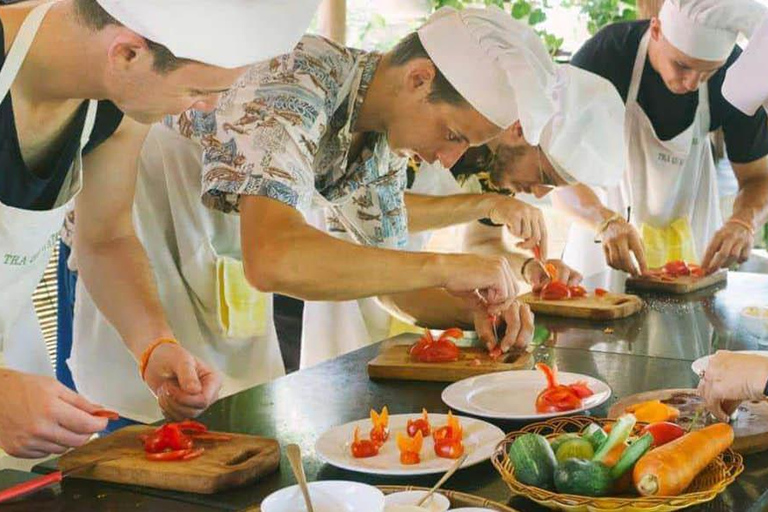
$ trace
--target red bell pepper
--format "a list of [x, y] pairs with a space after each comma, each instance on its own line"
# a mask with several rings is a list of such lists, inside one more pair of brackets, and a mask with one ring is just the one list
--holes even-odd
[[668, 422], [658, 422], [647, 425], [643, 430], [641, 434], [650, 433], [654, 437], [653, 446], [656, 447], [663, 445], [685, 435], [686, 431], [680, 426], [674, 423]]
[[537, 363], [536, 368], [543, 372], [547, 381], [547, 387], [537, 396], [535, 405], [538, 413], [548, 413], [568, 411], [580, 408], [582, 404], [580, 395], [589, 396], [593, 393], [584, 382], [579, 382], [569, 386], [561, 385], [557, 382], [556, 374], [556, 370], [543, 363]]
[[432, 336], [430, 331], [427, 329], [424, 335], [418, 342], [411, 346], [409, 353], [411, 357], [420, 362], [430, 363], [435, 362], [448, 362], [457, 361], [460, 357], [460, 350], [450, 338], [460, 339], [463, 334], [460, 329], [450, 329], [446, 331], [436, 340]]
[[145, 455], [146, 459], [154, 461], [168, 461], [185, 460], [183, 459], [195, 450], [189, 449], [181, 449], [179, 450], [166, 451], [155, 453], [146, 453]]

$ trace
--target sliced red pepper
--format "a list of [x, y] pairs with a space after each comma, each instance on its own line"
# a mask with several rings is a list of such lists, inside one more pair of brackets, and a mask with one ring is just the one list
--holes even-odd
[[389, 436], [388, 422], [389, 416], [387, 406], [383, 407], [381, 414], [372, 409], [370, 412], [370, 416], [373, 427], [370, 432], [370, 439], [381, 446], [388, 440]]
[[222, 433], [206, 432], [200, 432], [198, 433], [189, 434], [191, 438], [196, 441], [231, 441], [234, 436]]
[[[425, 335], [415, 344], [408, 350], [412, 358], [420, 362], [430, 363], [437, 362], [448, 362], [457, 361], [460, 357], [460, 350], [444, 333], [438, 340], [434, 340], [429, 330], [426, 330]], [[460, 330], [456, 329], [453, 334], [460, 333], [459, 336], [463, 335]]]
[[448, 439], [449, 440], [435, 441], [434, 448], [435, 453], [438, 457], [452, 459], [457, 459], [463, 455], [464, 451], [464, 446], [462, 442]]
[[208, 431], [208, 427], [199, 422], [192, 420], [184, 420], [186, 421], [179, 422], [175, 424], [182, 432], [204, 432]]
[[583, 297], [587, 295], [587, 291], [584, 287], [580, 286], [576, 285], [578, 286], [573, 286], [569, 287], [569, 290], [571, 298], [576, 298]]
[[406, 431], [409, 437], [416, 437], [417, 432], [421, 432], [423, 437], [429, 437], [431, 434], [431, 427], [429, 422], [427, 410], [423, 408], [422, 413], [422, 418], [414, 420], [407, 420], [407, 426]]
[[600, 288], [596, 288], [595, 291], [595, 295], [599, 297], [602, 297], [608, 294], [609, 293], [607, 290]]
[[423, 435], [419, 430], [413, 438], [408, 437], [401, 432], [397, 434], [396, 444], [400, 453], [400, 462], [405, 465], [409, 465], [418, 464], [420, 461], [420, 453], [423, 443]]
[[551, 281], [555, 282], [558, 281], [558, 273], [557, 269], [555, 265], [551, 263], [547, 263], [544, 267], [546, 272], [548, 275]]
[[187, 454], [182, 457], [182, 460], [185, 461], [193, 459], [199, 457], [205, 452], [205, 448], [202, 447], [198, 448], [189, 450]]
[[646, 426], [643, 430], [641, 434], [651, 433], [654, 439], [653, 444], [654, 448], [663, 445], [685, 435], [686, 431], [680, 426], [674, 423], [668, 422], [657, 422]]
[[448, 339], [461, 340], [464, 334], [462, 330], [458, 328], [449, 328], [444, 331], [438, 339], [439, 340]]
[[562, 300], [570, 298], [570, 291], [567, 285], [559, 281], [551, 281], [542, 288], [540, 295], [543, 300]]
[[537, 397], [535, 405], [537, 412], [542, 413], [562, 412], [577, 409], [581, 407], [581, 399], [575, 390], [568, 386], [558, 384], [556, 374], [556, 370], [543, 363], [537, 363], [536, 368], [544, 373], [547, 382], [547, 386]]
[[582, 399], [593, 395], [595, 393], [587, 386], [586, 382], [580, 381], [573, 384], [568, 385], [569, 388], [574, 391], [579, 398]]
[[120, 417], [118, 413], [114, 411], [103, 409], [92, 412], [91, 415], [101, 418], [106, 418], [111, 421], [118, 420]]
[[664, 265], [663, 269], [665, 273], [666, 273], [673, 277], [685, 276], [690, 275], [691, 271], [686, 262], [681, 260], [674, 260], [676, 261], [671, 261]]
[[379, 445], [372, 441], [367, 439], [360, 439], [359, 434], [359, 427], [356, 427], [354, 433], [354, 438], [351, 447], [351, 451], [354, 458], [367, 458], [375, 456], [379, 453], [380, 444]]
[[169, 461], [182, 460], [186, 456], [190, 454], [194, 450], [188, 449], [165, 451], [157, 453], [146, 453], [145, 455], [146, 459], [154, 461]]
[[489, 353], [490, 358], [495, 361], [499, 359], [504, 355], [502, 349], [499, 344], [497, 346], [492, 349]]

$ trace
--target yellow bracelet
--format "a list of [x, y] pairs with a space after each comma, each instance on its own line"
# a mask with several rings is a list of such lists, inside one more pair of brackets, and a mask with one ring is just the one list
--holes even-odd
[[727, 224], [729, 223], [736, 224], [743, 227], [749, 231], [751, 235], [755, 235], [755, 230], [753, 226], [749, 223], [741, 219], [735, 218], [731, 218], [725, 223]]
[[151, 356], [155, 349], [161, 345], [166, 343], [173, 344], [179, 344], [178, 341], [172, 338], [159, 338], [147, 347], [142, 354], [139, 366], [140, 375], [143, 381], [144, 380], [144, 376]]

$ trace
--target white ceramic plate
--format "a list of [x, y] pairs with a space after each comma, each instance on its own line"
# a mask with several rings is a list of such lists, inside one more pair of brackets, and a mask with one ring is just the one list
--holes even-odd
[[[390, 437], [377, 456], [369, 458], [353, 458], [350, 447], [355, 427], [360, 426], [361, 437], [367, 438], [372, 425], [370, 419], [359, 420], [335, 427], [324, 433], [317, 441], [315, 447], [318, 456], [329, 464], [344, 469], [368, 474], [406, 476], [444, 473], [454, 464], [453, 460], [435, 456], [432, 436], [425, 438], [421, 454], [421, 462], [417, 465], [402, 465], [399, 460], [399, 451], [396, 445], [397, 432], [405, 433], [408, 419], [417, 419], [421, 417], [420, 413], [408, 414], [390, 415], [389, 421]], [[481, 420], [470, 418], [460, 417], [464, 433], [465, 452], [470, 454], [461, 467], [468, 467], [490, 459], [495, 447], [504, 437], [503, 431], [497, 427]], [[434, 428], [447, 425], [447, 414], [429, 414], [430, 425]]]
[[[703, 374], [707, 367], [710, 359], [713, 355], [708, 355], [700, 358], [693, 362], [691, 366], [693, 372], [700, 376]], [[747, 351], [736, 351], [737, 353], [744, 354], [748, 354], [757, 355], [765, 357], [768, 357], [768, 351], [760, 351], [751, 350]]]
[[579, 413], [601, 405], [611, 396], [611, 388], [605, 383], [597, 379], [584, 375], [562, 372], [558, 372], [558, 381], [562, 384], [566, 385], [581, 381], [585, 382], [595, 394], [582, 400], [582, 407], [578, 409], [559, 413], [536, 413], [535, 402], [538, 395], [546, 386], [546, 380], [542, 372], [535, 370], [520, 370], [494, 373], [468, 378], [457, 382], [447, 387], [442, 394], [442, 401], [452, 409], [482, 417], [499, 419], [520, 420], [536, 420]]
[[[315, 512], [358, 512], [363, 510], [375, 512], [380, 512], [384, 510], [385, 502], [383, 493], [375, 487], [357, 482], [343, 481], [317, 481], [308, 483], [310, 496]], [[305, 503], [298, 485], [294, 485], [280, 490], [268, 496], [262, 503], [260, 507], [262, 512], [306, 512]]]

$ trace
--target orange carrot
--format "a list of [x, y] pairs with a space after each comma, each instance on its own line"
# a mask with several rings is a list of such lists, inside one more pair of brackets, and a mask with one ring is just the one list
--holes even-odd
[[688, 487], [698, 474], [708, 466], [715, 458], [732, 444], [734, 439], [733, 429], [725, 423], [719, 423], [688, 434], [649, 452], [638, 461], [633, 470], [633, 481], [638, 492], [645, 496], [675, 496], [680, 494]]
[[611, 467], [615, 466], [621, 458], [627, 446], [625, 443], [620, 443], [613, 447], [606, 455], [604, 460], [602, 461], [606, 466]]

